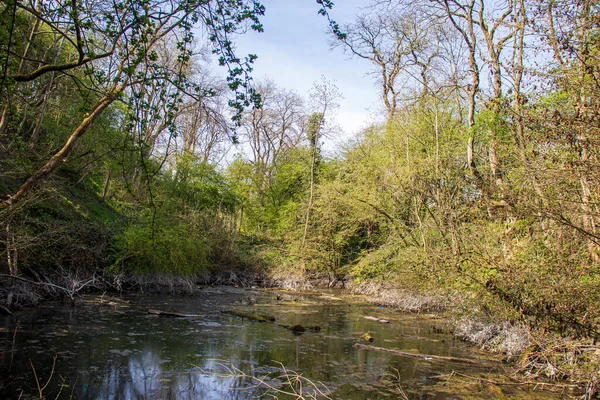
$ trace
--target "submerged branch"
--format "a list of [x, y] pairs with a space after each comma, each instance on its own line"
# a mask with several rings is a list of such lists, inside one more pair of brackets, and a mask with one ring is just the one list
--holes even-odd
[[153, 309], [149, 309], [148, 312], [150, 314], [158, 315], [175, 317], [184, 318], [190, 318], [205, 317], [208, 315], [204, 314], [192, 314], [173, 312], [157, 310]]
[[482, 362], [478, 360], [453, 357], [441, 356], [426, 354], [419, 354], [406, 352], [398, 350], [385, 348], [361, 344], [357, 343], [353, 346], [359, 349], [392, 353], [393, 354], [405, 357], [414, 358], [421, 358], [427, 360], [435, 360], [456, 362], [460, 362], [472, 364], [481, 364]]

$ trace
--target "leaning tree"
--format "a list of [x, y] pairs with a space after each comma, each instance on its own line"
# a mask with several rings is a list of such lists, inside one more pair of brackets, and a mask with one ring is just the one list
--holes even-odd
[[[144, 98], [151, 84], [165, 111], [153, 115], [168, 127], [174, 118], [184, 95], [201, 98], [208, 90], [187, 78], [188, 66], [193, 57], [194, 34], [200, 34], [210, 42], [220, 64], [228, 69], [227, 84], [235, 94], [229, 105], [239, 111], [253, 103], [258, 104], [258, 98], [249, 86], [249, 73], [256, 56], [237, 57], [232, 37], [247, 30], [263, 31], [259, 18], [265, 12], [264, 8], [258, 1], [250, 0], [227, 1], [215, 0], [128, 0], [117, 1], [95, 0], [33, 0], [25, 1], [7, 0], [0, 7], [0, 19], [6, 30], [0, 37], [0, 135], [6, 135], [15, 112], [12, 105], [26, 93], [34, 92], [36, 86], [52, 87], [49, 77], [54, 81], [58, 78], [72, 80], [76, 89], [86, 91], [87, 106], [71, 119], [77, 122], [68, 128], [70, 133], [64, 143], [28, 177], [16, 192], [8, 195], [2, 206], [17, 203], [36, 186], [52, 175], [67, 159], [83, 135], [88, 133], [96, 120], [115, 102], [124, 103], [132, 123], [144, 123], [136, 120], [140, 108], [149, 107]], [[158, 47], [166, 42], [171, 43], [173, 50], [166, 56], [159, 54]], [[42, 103], [48, 100], [46, 91], [40, 90], [41, 96], [33, 102]]]

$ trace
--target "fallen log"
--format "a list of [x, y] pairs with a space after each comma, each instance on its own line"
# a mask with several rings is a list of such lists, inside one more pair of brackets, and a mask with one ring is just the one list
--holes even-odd
[[298, 325], [294, 325], [276, 324], [279, 326], [289, 330], [295, 333], [302, 333], [306, 331], [318, 332], [322, 329], [321, 328], [320, 326], [305, 326], [297, 324]]
[[319, 299], [332, 300], [337, 301], [341, 301], [344, 299], [337, 298], [339, 297], [324, 295], [320, 296], [319, 295]]
[[[511, 386], [534, 385], [541, 388], [543, 391], [544, 386], [555, 387], [563, 389], [567, 389], [572, 390], [578, 388], [578, 386], [574, 384], [560, 384], [544, 382], [534, 381], [525, 381], [505, 382], [496, 381], [476, 376], [468, 375], [453, 371], [449, 374], [431, 376], [431, 378], [438, 379], [444, 379], [449, 380], [455, 376], [462, 377], [480, 382], [486, 383], [492, 385], [502, 386], [500, 385]], [[515, 378], [509, 377], [510, 380]]]
[[222, 313], [236, 316], [260, 322], [273, 322], [277, 319], [273, 316], [264, 314], [250, 313], [240, 311], [232, 310], [223, 310]]
[[148, 312], [150, 314], [158, 315], [175, 317], [184, 318], [193, 318], [204, 317], [207, 315], [205, 314], [190, 314], [173, 312], [157, 310], [153, 309], [149, 309]]
[[389, 323], [390, 321], [388, 320], [375, 317], [369, 316], [364, 316], [365, 319], [374, 321], [384, 323]]
[[439, 342], [444, 342], [444, 339], [440, 340], [441, 339], [434, 339], [426, 337], [421, 336], [411, 335], [401, 333], [397, 335], [399, 336], [397, 337], [411, 339], [420, 341]]
[[[277, 319], [273, 316], [265, 314], [251, 313], [241, 311], [233, 310], [222, 310], [221, 313], [237, 316], [243, 318], [260, 322], [274, 323]], [[308, 331], [319, 332], [322, 328], [319, 326], [305, 326], [297, 324], [293, 325], [279, 324], [274, 324], [281, 327], [282, 327], [291, 331], [294, 333], [302, 333]]]
[[458, 362], [462, 362], [472, 364], [481, 364], [481, 362], [477, 360], [454, 357], [441, 356], [425, 354], [411, 353], [393, 349], [384, 348], [357, 343], [353, 346], [356, 348], [375, 351], [386, 352], [405, 357], [416, 358], [421, 358], [427, 360], [436, 360]]
[[13, 315], [13, 314], [8, 308], [1, 305], [0, 306], [0, 315]]

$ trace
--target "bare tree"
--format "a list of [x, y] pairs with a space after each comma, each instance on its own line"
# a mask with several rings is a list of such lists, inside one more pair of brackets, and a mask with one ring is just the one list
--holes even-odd
[[435, 33], [438, 28], [437, 20], [428, 18], [415, 7], [410, 9], [406, 8], [390, 8], [383, 10], [377, 7], [371, 7], [369, 13], [357, 17], [355, 22], [345, 25], [341, 28], [343, 32], [333, 32], [335, 37], [332, 43], [332, 47], [341, 47], [352, 55], [370, 61], [375, 65], [377, 70], [376, 75], [381, 87], [381, 97], [387, 113], [387, 120], [391, 121], [394, 117], [407, 92], [419, 92], [416, 98], [421, 98], [428, 93], [430, 68], [433, 61], [439, 54], [439, 45]]
[[251, 162], [256, 172], [258, 181], [255, 183], [260, 193], [264, 193], [270, 185], [280, 156], [287, 150], [296, 146], [302, 139], [305, 108], [303, 99], [296, 92], [278, 88], [273, 81], [265, 80], [257, 84], [256, 89], [261, 97], [262, 107], [247, 112], [243, 118], [241, 127], [246, 142], [249, 146], [252, 153]]
[[[527, 122], [536, 124], [539, 136], [529, 142], [537, 148], [568, 149], [565, 155], [554, 155], [556, 161], [567, 174], [548, 174], [539, 178], [570, 184], [569, 190], [551, 191], [545, 196], [543, 213], [568, 229], [586, 237], [590, 256], [595, 263], [599, 261], [600, 233], [597, 222], [600, 217], [600, 184], [596, 172], [599, 166], [597, 131], [600, 119], [600, 58], [598, 54], [597, 36], [600, 19], [600, 10], [594, 1], [563, 1], [548, 0], [537, 4], [535, 19], [531, 23], [539, 40], [552, 57], [546, 64], [537, 66], [538, 71], [544, 72], [544, 89], [550, 91], [556, 88], [568, 96], [568, 101], [563, 101], [560, 105], [551, 103], [546, 106], [548, 110], [541, 115], [527, 109], [523, 110]], [[536, 162], [544, 166], [543, 161], [538, 155]], [[577, 205], [571, 208], [565, 204]]]
[[[486, 46], [488, 59], [492, 69], [493, 94], [489, 107], [494, 118], [498, 118], [500, 110], [503, 93], [502, 88], [502, 53], [507, 43], [517, 32], [519, 28], [517, 24], [513, 23], [508, 26], [507, 21], [514, 12], [515, 6], [512, 0], [499, 4], [496, 8], [490, 12], [486, 12], [486, 6], [484, 0], [478, 0], [479, 4], [478, 11], [478, 17], [476, 22], [483, 36]], [[492, 176], [498, 186], [502, 186], [503, 180], [497, 153], [498, 143], [497, 123], [493, 122], [491, 129], [491, 135], [489, 149], [489, 159]]]
[[218, 162], [221, 157], [225, 155], [226, 151], [227, 143], [231, 143], [231, 138], [233, 131], [231, 124], [227, 117], [227, 113], [223, 99], [223, 95], [216, 95], [199, 100], [201, 101], [191, 99], [182, 106], [177, 120], [178, 138], [181, 153], [186, 153], [191, 155], [201, 163]]
[[315, 82], [312, 89], [309, 94], [311, 101], [311, 108], [314, 110], [307, 120], [306, 133], [309, 141], [311, 153], [311, 161], [309, 191], [309, 197], [306, 212], [303, 237], [301, 245], [301, 251], [303, 251], [306, 241], [311, 212], [313, 206], [315, 179], [316, 181], [316, 170], [320, 153], [319, 142], [324, 135], [328, 133], [331, 129], [329, 121], [330, 114], [339, 107], [339, 101], [342, 96], [334, 82], [327, 81], [323, 76], [321, 82]]
[[474, 136], [476, 101], [476, 97], [480, 89], [480, 73], [477, 55], [478, 47], [478, 40], [476, 28], [477, 5], [476, 0], [468, 0], [461, 2], [454, 0], [435, 0], [441, 7], [443, 12], [460, 35], [466, 45], [468, 52], [467, 57], [470, 77], [470, 81], [467, 87], [468, 112], [467, 119], [468, 134], [467, 145], [467, 164], [480, 189], [483, 189], [483, 177], [477, 167], [474, 156]]

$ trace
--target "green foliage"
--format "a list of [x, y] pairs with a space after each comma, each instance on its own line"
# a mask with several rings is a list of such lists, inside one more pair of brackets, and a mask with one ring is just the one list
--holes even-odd
[[165, 191], [167, 206], [172, 206], [181, 212], [207, 210], [231, 212], [235, 209], [236, 198], [224, 177], [216, 171], [215, 167], [209, 164], [196, 162], [191, 155], [186, 153], [176, 159], [174, 171], [168, 171], [162, 179], [161, 189]]
[[[236, 57], [230, 35], [248, 26], [260, 32], [264, 7], [254, 1], [220, 2], [174, 2], [180, 8], [151, 15], [155, 1], [127, 1], [115, 5], [130, 23], [122, 33], [108, 3], [98, 3], [101, 31], [93, 31], [90, 10], [81, 9], [79, 22], [68, 4], [53, 14], [50, 5], [44, 23], [14, 1], [0, 6], [0, 44], [0, 111], [8, 116], [0, 130], [0, 195], [12, 194], [62, 146], [110, 86], [122, 81], [111, 65], [129, 65], [120, 72], [137, 82], [120, 93], [114, 104], [99, 116], [51, 179], [21, 205], [0, 210], [2, 263], [8, 263], [9, 254], [18, 255], [18, 271], [33, 275], [66, 269], [149, 275], [204, 275], [257, 266], [279, 282], [301, 282], [311, 278], [352, 279], [359, 282], [382, 281], [413, 291], [446, 290], [466, 294], [480, 309], [508, 320], [519, 320], [560, 334], [598, 339], [600, 318], [600, 250], [598, 228], [600, 213], [600, 160], [597, 141], [599, 81], [597, 8], [577, 20], [577, 7], [556, 14], [557, 26], [572, 27], [578, 21], [590, 24], [586, 29], [564, 29], [553, 50], [561, 53], [545, 67], [527, 73], [536, 78], [486, 104], [486, 89], [479, 86], [473, 127], [463, 122], [467, 107], [462, 97], [470, 87], [456, 88], [459, 76], [447, 86], [431, 78], [417, 100], [400, 104], [386, 123], [363, 130], [336, 160], [325, 159], [319, 148], [326, 114], [307, 112], [298, 95], [268, 87], [262, 100], [249, 85], [249, 73], [256, 56]], [[223, 170], [209, 163], [211, 146], [231, 133], [224, 111], [210, 102], [225, 104], [216, 85], [206, 85], [191, 51], [194, 23], [203, 23], [221, 64], [230, 70], [225, 85], [236, 92], [231, 102], [238, 123], [245, 123], [254, 158], [239, 155]], [[41, 66], [69, 63], [83, 55], [90, 60], [65, 71], [46, 72], [28, 81], [22, 75]], [[158, 30], [152, 19], [170, 15], [174, 36]], [[91, 60], [113, 42], [124, 45], [101, 60]], [[417, 74], [425, 79], [430, 72], [416, 60], [424, 55], [412, 53]], [[347, 42], [348, 36], [329, 18], [334, 37]], [[466, 141], [474, 138], [473, 163], [466, 163]], [[333, 2], [319, 0], [320, 12], [327, 18]], [[443, 55], [427, 54], [434, 71]], [[49, 25], [54, 17], [65, 27], [62, 34]], [[514, 71], [503, 70], [503, 81], [515, 81]], [[402, 94], [416, 94], [409, 82]], [[265, 106], [242, 114], [244, 106]], [[73, 37], [78, 27], [83, 47]], [[213, 142], [200, 150], [203, 138]], [[518, 61], [503, 59], [504, 66]], [[515, 89], [523, 92], [512, 98]]]
[[[296, 233], [290, 233], [287, 241], [290, 253], [299, 256], [306, 269], [335, 275], [350, 272], [359, 280], [369, 278], [411, 276], [407, 281], [415, 281], [423, 263], [415, 259], [414, 254], [421, 254], [427, 246], [445, 244], [436, 221], [430, 217], [442, 207], [454, 207], [456, 205], [441, 203], [447, 201], [444, 191], [448, 190], [450, 196], [456, 197], [456, 189], [452, 183], [452, 168], [458, 161], [456, 152], [461, 133], [454, 129], [449, 112], [438, 111], [438, 140], [431, 124], [432, 110], [420, 109], [404, 115], [388, 127], [374, 127], [365, 132], [363, 138], [351, 147], [340, 162], [326, 163], [320, 172], [321, 182], [316, 188], [313, 214], [304, 248], [298, 248], [303, 227], [298, 216], [288, 219], [297, 222], [287, 226]], [[297, 213], [301, 214], [304, 207], [297, 207]]]
[[209, 266], [209, 255], [210, 249], [203, 236], [192, 230], [189, 225], [183, 223], [169, 224], [162, 222], [153, 222], [149, 219], [137, 224], [131, 224], [117, 237], [115, 246], [119, 249], [116, 260], [110, 271], [138, 274], [156, 274], [193, 275], [206, 272]]
[[290, 210], [298, 207], [299, 201], [304, 198], [310, 175], [310, 157], [309, 148], [291, 148], [280, 156], [275, 165], [271, 166], [269, 172], [264, 168], [238, 158], [231, 163], [228, 169], [228, 176], [233, 186], [233, 190], [241, 204], [244, 215], [243, 228], [246, 233], [261, 233], [265, 231], [281, 232], [291, 216]]
[[214, 271], [225, 266], [231, 268], [240, 264], [236, 254], [234, 234], [230, 227], [232, 216], [235, 212], [236, 198], [225, 178], [211, 165], [195, 161], [190, 155], [184, 154], [177, 158], [172, 170], [168, 170], [153, 179], [151, 183], [152, 202], [145, 206], [142, 212], [137, 210], [131, 213], [131, 220], [127, 227], [115, 238], [114, 245], [117, 255], [111, 270], [135, 274], [167, 274], [192, 276]]
[[[450, 291], [465, 294], [479, 309], [504, 320], [519, 320], [551, 332], [597, 341], [600, 337], [600, 236], [600, 153], [597, 139], [600, 104], [600, 83], [598, 9], [588, 4], [548, 3], [548, 19], [527, 25], [529, 9], [505, 14], [525, 30], [512, 32], [515, 46], [520, 35], [541, 35], [542, 54], [555, 52], [554, 58], [524, 61], [524, 75], [519, 77], [518, 52], [503, 51], [500, 95], [491, 101], [486, 87], [462, 86], [460, 55], [442, 53], [455, 45], [445, 26], [418, 39], [434, 45], [421, 50], [419, 43], [404, 43], [411, 36], [386, 37], [379, 18], [364, 19], [398, 50], [406, 47], [414, 59], [393, 68], [398, 77], [410, 77], [402, 88], [386, 83], [398, 101], [385, 124], [370, 126], [346, 147], [338, 160], [325, 159], [319, 148], [328, 114], [307, 112], [299, 95], [266, 84], [263, 99], [250, 85], [249, 73], [257, 56], [237, 57], [231, 36], [248, 28], [261, 32], [264, 7], [256, 1], [167, 1], [119, 2], [66, 3], [58, 10], [52, 1], [33, 13], [21, 2], [7, 1], [0, 5], [0, 39], [0, 195], [4, 201], [67, 143], [76, 143], [20, 203], [0, 205], [0, 266], [6, 271], [29, 274], [35, 280], [67, 270], [138, 275], [218, 275], [239, 268], [249, 271], [256, 267], [280, 283], [298, 286], [310, 279], [352, 279], [360, 283], [383, 282], [411, 291]], [[254, 158], [239, 155], [223, 170], [211, 163], [215, 144], [232, 134], [223, 104], [233, 106], [235, 122], [244, 125]], [[223, 83], [207, 84], [193, 52], [195, 24], [204, 26], [208, 43], [229, 74]], [[349, 45], [352, 39], [329, 15], [333, 2], [318, 0], [320, 14], [327, 18], [334, 37]], [[79, 137], [71, 137], [105, 95], [112, 102]], [[456, 75], [444, 83], [444, 76], [429, 76], [451, 58]], [[230, 101], [220, 97], [220, 85], [235, 91]], [[472, 162], [466, 158], [467, 140], [473, 139]], [[560, 32], [557, 38], [548, 25], [551, 15]], [[474, 125], [464, 121], [467, 110], [474, 110]], [[588, 376], [598, 369], [590, 355]], [[477, 94], [470, 105], [464, 103], [468, 93]], [[493, 77], [480, 68], [481, 80]], [[400, 101], [403, 95], [419, 99]], [[337, 99], [321, 99], [331, 105]]]
[[[52, 275], [68, 271], [92, 273], [111, 264], [112, 253], [108, 250], [111, 238], [122, 226], [124, 219], [111, 205], [104, 202], [88, 184], [90, 180], [78, 185], [73, 186], [68, 174], [61, 174], [60, 178], [50, 187], [40, 192], [36, 198], [30, 200], [10, 212], [5, 211], [0, 214], [0, 219], [5, 227], [4, 234], [10, 231], [18, 259], [17, 267], [19, 271], [42, 275]], [[1, 259], [6, 263], [6, 256]]]

